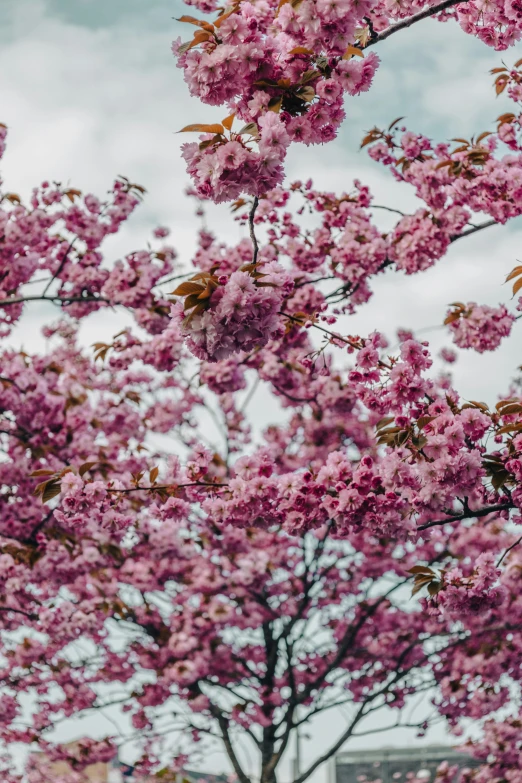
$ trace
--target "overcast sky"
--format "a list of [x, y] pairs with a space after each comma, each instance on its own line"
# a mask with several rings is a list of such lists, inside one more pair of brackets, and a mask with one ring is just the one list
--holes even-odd
[[[49, 178], [103, 195], [115, 175], [123, 174], [148, 188], [146, 201], [121, 234], [107, 243], [107, 252], [112, 256], [144, 246], [153, 227], [161, 223], [172, 228], [172, 240], [184, 259], [191, 258], [197, 225], [192, 206], [182, 195], [188, 180], [179, 153], [180, 137], [174, 133], [186, 123], [220, 120], [224, 111], [202, 105], [190, 98], [169, 47], [173, 39], [188, 32], [172, 18], [180, 15], [182, 4], [173, 0], [0, 0], [0, 120], [9, 126], [9, 144], [1, 169], [7, 189], [27, 195], [31, 187]], [[378, 52], [383, 61], [370, 92], [347, 103], [347, 120], [337, 141], [324, 147], [292, 147], [288, 162], [289, 178], [313, 178], [318, 187], [348, 191], [355, 177], [372, 186], [377, 202], [408, 210], [416, 207], [409, 188], [394, 183], [389, 174], [357, 149], [364, 131], [375, 125], [384, 126], [397, 116], [405, 116], [409, 127], [441, 141], [492, 128], [495, 118], [507, 108], [505, 98], [495, 99], [488, 71], [503, 59], [509, 64], [522, 55], [520, 48], [499, 55], [465, 34], [456, 25], [427, 21], [382, 43]], [[457, 300], [494, 304], [509, 300], [509, 289], [501, 283], [520, 257], [520, 221], [513, 221], [508, 227], [492, 229], [453, 245], [446, 259], [427, 272], [408, 278], [392, 273], [377, 280], [373, 301], [349, 321], [348, 332], [364, 334], [377, 328], [393, 337], [396, 327], [437, 327], [442, 321], [448, 303]], [[493, 355], [461, 352], [455, 373], [458, 386], [465, 396], [494, 403], [520, 362], [520, 323], [509, 340]], [[27, 347], [39, 345], [34, 326], [53, 315], [45, 306], [34, 308], [15, 337]], [[240, 236], [226, 206], [210, 209], [210, 223], [226, 240]], [[313, 740], [305, 743], [304, 756], [311, 759], [319, 743], [343, 726], [340, 712], [316, 728]], [[120, 330], [120, 316], [89, 323], [89, 342]], [[440, 328], [422, 334], [437, 349], [450, 343]], [[394, 733], [382, 739], [383, 744], [408, 742], [410, 738]], [[219, 771], [221, 756], [213, 756], [204, 766]]]

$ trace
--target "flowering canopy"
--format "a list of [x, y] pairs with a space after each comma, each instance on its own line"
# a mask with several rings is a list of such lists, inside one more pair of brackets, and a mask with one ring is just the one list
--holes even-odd
[[[245, 736], [258, 753], [257, 778], [273, 783], [298, 727], [337, 705], [349, 705], [351, 718], [295, 781], [301, 783], [348, 740], [366, 730], [367, 718], [380, 710], [421, 734], [440, 718], [458, 735], [470, 719], [484, 726], [472, 750], [483, 763], [465, 781], [520, 781], [520, 716], [513, 713], [512, 694], [520, 686], [522, 538], [517, 534], [522, 506], [522, 400], [517, 379], [495, 405], [463, 400], [447, 374], [435, 374], [429, 347], [405, 331], [392, 351], [384, 334], [342, 334], [338, 316], [354, 313], [371, 298], [373, 278], [387, 269], [408, 275], [421, 273], [443, 257], [452, 243], [522, 214], [522, 74], [518, 66], [496, 73], [497, 92], [506, 90], [515, 109], [499, 118], [497, 132], [439, 145], [393, 122], [387, 130], [372, 129], [363, 141], [372, 158], [413, 189], [424, 205], [382, 234], [369, 188], [356, 181], [350, 193], [320, 192], [309, 181], [282, 186], [284, 151], [292, 141], [328, 141], [343, 117], [341, 95], [368, 88], [378, 58], [358, 56], [370, 45], [432, 13], [455, 16], [465, 29], [500, 49], [519, 37], [520, 13], [515, 4], [442, 3], [438, 6], [302, 3], [239, 3], [212, 23], [200, 23], [191, 43], [175, 47], [192, 92], [210, 103], [226, 103], [248, 126], [234, 135], [232, 115], [184, 151], [198, 196], [233, 199], [238, 222], [249, 226], [250, 238], [229, 247], [203, 229], [190, 272], [183, 269], [160, 227], [151, 246], [110, 265], [101, 245], [138, 207], [144, 189], [120, 177], [105, 201], [53, 183], [35, 189], [27, 206], [15, 193], [0, 193], [0, 322], [6, 338], [33, 301], [53, 302], [60, 318], [43, 330], [51, 347], [42, 355], [2, 348], [0, 541], [1, 741], [39, 743], [50, 759], [68, 757], [77, 783], [87, 763], [112, 757], [118, 740], [109, 736], [66, 748], [52, 744], [52, 728], [68, 718], [118, 704], [128, 720], [127, 739], [141, 744], [140, 766], [167, 781], [206, 740], [220, 740], [241, 783], [251, 780], [240, 747]], [[487, 353], [512, 333], [521, 304], [509, 308], [457, 302], [441, 318], [458, 347]], [[110, 308], [125, 308], [134, 325], [86, 350], [79, 342], [78, 329]], [[276, 398], [287, 417], [255, 440], [247, 416], [250, 393], [258, 385]], [[429, 693], [421, 717], [405, 718], [411, 696]], [[508, 276], [515, 296], [522, 287], [521, 265]], [[215, 417], [218, 445], [205, 425], [204, 414]], [[36, 766], [30, 773], [32, 783], [50, 774]], [[4, 780], [17, 780], [6, 761]], [[1, 153], [7, 128], [0, 126]], [[242, 138], [257, 139], [257, 151]]]
[[[522, 32], [522, 11], [519, 0], [497, 0], [487, 3], [477, 0], [444, 0], [440, 2], [390, 2], [386, 0], [267, 0], [255, 3], [238, 0], [224, 10], [213, 0], [191, 0], [189, 4], [205, 14], [218, 13], [217, 18], [205, 20], [185, 15], [179, 20], [196, 28], [192, 38], [183, 44], [179, 38], [172, 47], [191, 94], [207, 104], [225, 107], [229, 114], [222, 123], [188, 125], [183, 131], [202, 132], [201, 143], [187, 143], [183, 151], [188, 171], [200, 196], [220, 202], [236, 198], [243, 193], [258, 197], [283, 182], [285, 153], [291, 143], [320, 144], [332, 141], [345, 117], [344, 95], [355, 96], [370, 89], [380, 59], [374, 51], [366, 52], [391, 36], [431, 16], [443, 21], [456, 20], [466, 33], [473, 35], [497, 50], [504, 50], [520, 39]], [[499, 68], [498, 92], [504, 89], [509, 78], [507, 70]], [[411, 135], [409, 150], [415, 159], [422, 149], [414, 150], [419, 141]]]

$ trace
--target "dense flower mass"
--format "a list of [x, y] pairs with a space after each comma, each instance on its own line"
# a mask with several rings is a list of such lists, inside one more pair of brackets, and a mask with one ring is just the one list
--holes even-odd
[[[337, 736], [294, 779], [302, 783], [353, 737], [376, 728], [375, 713], [393, 711], [397, 725], [421, 737], [440, 719], [458, 737], [473, 720], [481, 729], [467, 746], [481, 764], [461, 774], [463, 783], [520, 783], [520, 719], [511, 696], [521, 688], [522, 612], [522, 381], [518, 377], [490, 403], [464, 399], [427, 345], [404, 328], [395, 347], [381, 329], [358, 335], [355, 314], [371, 298], [374, 276], [395, 272], [404, 284], [439, 261], [453, 243], [522, 215], [521, 64], [496, 71], [496, 93], [506, 92], [516, 109], [499, 117], [496, 133], [439, 145], [395, 122], [385, 130], [372, 129], [363, 141], [372, 159], [413, 190], [422, 204], [383, 233], [371, 192], [359, 180], [344, 194], [317, 190], [310, 180], [283, 185], [283, 161], [290, 142], [329, 142], [344, 116], [341, 97], [368, 89], [379, 60], [365, 49], [430, 14], [453, 19], [492, 46], [503, 49], [519, 37], [522, 17], [513, 3], [428, 5], [307, 1], [234, 4], [211, 23], [185, 17], [196, 29], [193, 40], [174, 46], [192, 93], [232, 112], [221, 124], [186, 127], [203, 137], [183, 150], [198, 199], [233, 200], [237, 223], [250, 233], [231, 246], [202, 228], [190, 266], [180, 263], [163, 227], [154, 230], [151, 245], [115, 261], [107, 256], [104, 240], [119, 230], [139, 204], [144, 188], [119, 177], [105, 200], [58, 184], [41, 183], [26, 205], [16, 193], [0, 191], [0, 336], [8, 337], [35, 300], [54, 304], [60, 317], [43, 327], [47, 350], [34, 354], [2, 344], [0, 423], [0, 730], [2, 782], [20, 783], [7, 752], [21, 742], [45, 752], [30, 759], [29, 783], [86, 783], [90, 763], [110, 761], [119, 749], [134, 753], [137, 770], [167, 782], [219, 740], [240, 783], [252, 783], [242, 756], [245, 741], [257, 755], [256, 780], [273, 783], [297, 729], [338, 705], [347, 710]], [[516, 329], [517, 305], [490, 306], [456, 302], [445, 319], [457, 348], [492, 352]], [[126, 328], [86, 349], [80, 329], [108, 308], [126, 312]], [[51, 733], [64, 720], [98, 714], [100, 735], [62, 747]], [[416, 719], [405, 717], [426, 691], [432, 701]], [[522, 289], [522, 265], [507, 275], [514, 296]], [[440, 783], [453, 783], [456, 771], [446, 764], [438, 771]], [[197, 0], [199, 11], [216, 12], [213, 0]], [[459, 355], [446, 347], [440, 357], [450, 365]], [[5, 151], [6, 127], [0, 125], [0, 155]], [[57, 762], [66, 762], [71, 773], [56, 773]], [[265, 427], [271, 405], [277, 422]]]
[[[176, 304], [171, 314], [187, 337], [187, 346], [196, 357], [213, 362], [226, 359], [233, 354], [242, 351], [248, 352], [261, 347], [283, 330], [280, 309], [283, 301], [293, 288], [292, 279], [275, 261], [261, 265], [248, 265], [239, 269], [228, 276], [202, 275], [196, 280], [182, 284], [177, 291], [188, 294], [184, 301], [184, 308]], [[202, 300], [208, 289], [209, 297]]]

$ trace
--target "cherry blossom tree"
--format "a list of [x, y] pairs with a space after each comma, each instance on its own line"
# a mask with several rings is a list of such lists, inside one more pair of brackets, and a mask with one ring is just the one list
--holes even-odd
[[[166, 781], [209, 741], [221, 743], [240, 782], [274, 783], [299, 727], [340, 704], [348, 710], [346, 722], [294, 781], [301, 783], [350, 740], [373, 729], [376, 712], [421, 735], [440, 719], [458, 736], [472, 722], [482, 730], [471, 745], [482, 765], [464, 780], [520, 782], [520, 718], [513, 695], [520, 687], [521, 612], [522, 402], [518, 378], [490, 404], [463, 400], [447, 372], [436, 370], [428, 345], [404, 330], [394, 350], [383, 333], [345, 334], [339, 319], [368, 303], [376, 274], [419, 274], [443, 258], [452, 244], [522, 214], [522, 64], [495, 69], [496, 91], [513, 101], [513, 111], [499, 116], [496, 131], [449, 144], [433, 142], [393, 121], [387, 129], [371, 129], [362, 142], [372, 158], [413, 190], [424, 206], [383, 233], [370, 190], [357, 180], [349, 193], [318, 192], [310, 181], [282, 185], [284, 156], [290, 142], [330, 142], [344, 116], [342, 96], [368, 89], [379, 59], [365, 50], [429, 16], [458, 21], [465, 30], [501, 50], [520, 38], [521, 12], [515, 3], [448, 2], [432, 6], [303, 2], [236, 4], [209, 23], [185, 16], [197, 29], [191, 42], [174, 47], [192, 94], [231, 112], [221, 124], [188, 127], [204, 136], [183, 150], [197, 199], [232, 200], [237, 223], [248, 227], [249, 236], [230, 247], [202, 228], [190, 268], [181, 265], [161, 226], [147, 247], [113, 263], [102, 245], [129, 218], [145, 193], [142, 187], [120, 177], [104, 200], [55, 183], [42, 183], [25, 205], [17, 194], [2, 191], [0, 206], [0, 315], [2, 336], [0, 616], [3, 744], [38, 743], [48, 759], [69, 758], [75, 783], [89, 762], [110, 758], [119, 740], [114, 734], [67, 749], [52, 743], [52, 729], [72, 717], [119, 707], [129, 727], [124, 740], [140, 744], [140, 767]], [[440, 317], [458, 348], [491, 352], [516, 328], [521, 299], [508, 307], [458, 301]], [[49, 350], [33, 355], [9, 347], [8, 337], [34, 301], [56, 304], [58, 320], [45, 326]], [[248, 417], [253, 391], [259, 388], [276, 399], [286, 419], [257, 436]], [[78, 332], [111, 310], [129, 313], [134, 324], [87, 349]], [[257, 753], [255, 771], [244, 765], [243, 740]], [[521, 265], [508, 276], [515, 298], [522, 287]], [[422, 696], [421, 715], [410, 712], [412, 701]], [[212, 2], [198, 3], [200, 12], [214, 13]], [[17, 780], [6, 759], [5, 781]], [[34, 768], [33, 783], [49, 773]], [[441, 769], [441, 780], [451, 780], [452, 770]], [[7, 130], [0, 125], [1, 153]]]

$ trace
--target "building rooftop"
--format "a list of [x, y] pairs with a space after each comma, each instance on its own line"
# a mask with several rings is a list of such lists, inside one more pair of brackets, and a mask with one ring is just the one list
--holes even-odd
[[[480, 763], [468, 755], [450, 746], [440, 745], [429, 745], [418, 747], [395, 747], [360, 750], [342, 753], [335, 757], [334, 764], [335, 783], [404, 783], [417, 776], [428, 783], [434, 781], [437, 769], [442, 762], [446, 761], [460, 769], [476, 767]], [[460, 779], [458, 773], [455, 778], [455, 783]]]

